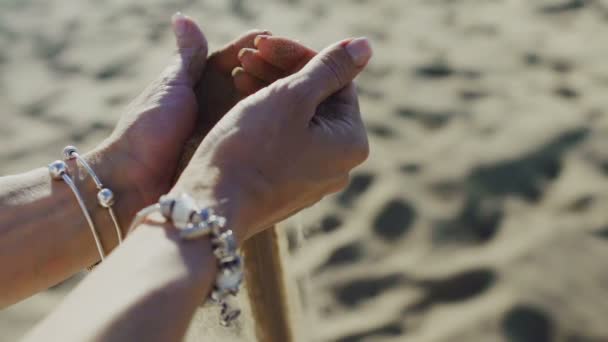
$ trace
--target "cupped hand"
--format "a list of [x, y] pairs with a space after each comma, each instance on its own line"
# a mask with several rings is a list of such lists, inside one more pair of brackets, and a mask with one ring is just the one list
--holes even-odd
[[320, 52], [298, 72], [263, 88], [239, 103], [218, 122], [205, 138], [174, 188], [174, 192], [197, 192], [199, 197], [218, 200], [218, 206], [233, 223], [241, 241], [291, 214], [316, 202], [326, 195], [341, 189], [348, 184], [350, 170], [365, 160], [369, 152], [367, 137], [360, 113], [356, 92], [352, 81], [366, 65], [372, 53], [369, 43], [364, 37], [337, 43]]
[[241, 49], [251, 47], [256, 36], [268, 33], [260, 29], [248, 32], [207, 57], [208, 47], [205, 36], [193, 20], [181, 14], [177, 14], [171, 19], [177, 45], [177, 51], [173, 60], [157, 79], [153, 82], [127, 107], [127, 111], [121, 118], [110, 138], [105, 141], [95, 153], [101, 155], [105, 155], [114, 168], [120, 168], [121, 182], [132, 184], [140, 194], [141, 202], [133, 206], [135, 210], [155, 201], [170, 189], [173, 183], [185, 146], [189, 142], [197, 145], [209, 130], [243, 95], [237, 92], [230, 72], [239, 65], [238, 53]]

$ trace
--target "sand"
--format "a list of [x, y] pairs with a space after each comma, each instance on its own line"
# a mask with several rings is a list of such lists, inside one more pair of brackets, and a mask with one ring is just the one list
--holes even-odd
[[[4, 0], [0, 2], [0, 174], [5, 175], [40, 166], [59, 156], [62, 146], [73, 142], [86, 151], [108, 134], [125, 106], [168, 62], [173, 45], [167, 19], [178, 9], [200, 20], [213, 47], [254, 26], [297, 39], [318, 49], [342, 37], [365, 35], [373, 39], [376, 55], [368, 70], [358, 79], [361, 102], [373, 149], [369, 161], [354, 172], [350, 188], [298, 215], [289, 229], [289, 278], [298, 285], [294, 293], [305, 312], [297, 327], [303, 341], [608, 341], [608, 262], [608, 72], [608, 6], [603, 1], [445, 0], [255, 1], [146, 1], [52, 1]], [[13, 342], [53, 308], [78, 280], [74, 280], [0, 312], [0, 340]]]

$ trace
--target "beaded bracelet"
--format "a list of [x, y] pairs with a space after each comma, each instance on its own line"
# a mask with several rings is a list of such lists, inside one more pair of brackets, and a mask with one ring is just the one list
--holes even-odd
[[[68, 171], [67, 164], [63, 161], [57, 160], [48, 165], [48, 170], [53, 180], [63, 180], [73, 192], [90, 228], [99, 254], [102, 261], [104, 260], [105, 254], [100, 239], [90, 214], [87, 209], [83, 199], [75, 184], [69, 174]], [[91, 270], [95, 265], [87, 267]]]
[[243, 279], [243, 271], [242, 260], [239, 254], [235, 237], [231, 229], [226, 228], [226, 222], [225, 218], [215, 214], [211, 208], [198, 209], [193, 198], [185, 194], [180, 196], [174, 197], [167, 195], [161, 197], [158, 203], [149, 206], [141, 210], [136, 216], [130, 227], [129, 232], [145, 221], [146, 217], [154, 213], [160, 213], [166, 220], [170, 221], [179, 232], [180, 238], [187, 240], [210, 236], [213, 251], [218, 263], [218, 273], [213, 290], [210, 296], [210, 301], [221, 306], [220, 325], [229, 326], [240, 314], [240, 310], [230, 303], [229, 298], [237, 295]]

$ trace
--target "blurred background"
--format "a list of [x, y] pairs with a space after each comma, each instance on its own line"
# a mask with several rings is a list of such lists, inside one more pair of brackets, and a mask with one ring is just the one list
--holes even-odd
[[[58, 157], [64, 145], [72, 142], [86, 151], [109, 133], [126, 104], [162, 70], [174, 48], [168, 18], [179, 10], [200, 21], [212, 50], [249, 28], [267, 29], [319, 49], [343, 37], [366, 35], [374, 42], [375, 56], [369, 68], [359, 77], [358, 86], [372, 150], [369, 161], [353, 173], [351, 186], [296, 217], [298, 224], [287, 227], [289, 275], [298, 288], [294, 292], [305, 313], [302, 323], [310, 341], [552, 341], [583, 342], [608, 341], [608, 62], [608, 2], [596, 0], [334, 0], [194, 1], [160, 0], [138, 1], [108, 0], [71, 1], [0, 0], [0, 176], [42, 166]], [[0, 341], [14, 341], [50, 311], [80, 278], [78, 277], [0, 312]]]

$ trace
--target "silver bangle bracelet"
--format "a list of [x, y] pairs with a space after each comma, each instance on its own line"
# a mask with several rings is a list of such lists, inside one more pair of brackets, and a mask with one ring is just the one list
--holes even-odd
[[114, 193], [109, 189], [104, 187], [102, 183], [88, 163], [80, 156], [76, 147], [72, 146], [66, 146], [63, 151], [64, 159], [66, 161], [75, 159], [84, 167], [93, 180], [98, 190], [97, 197], [99, 205], [107, 209], [115, 228], [119, 244], [122, 243], [123, 237], [121, 229], [114, 211], [112, 207], [115, 201]]
[[220, 324], [227, 327], [240, 315], [241, 311], [230, 303], [230, 297], [238, 294], [243, 278], [243, 271], [242, 260], [237, 248], [237, 242], [231, 229], [226, 228], [226, 218], [216, 215], [211, 208], [198, 209], [193, 198], [184, 194], [177, 197], [166, 195], [161, 197], [158, 203], [149, 206], [141, 210], [136, 216], [129, 229], [129, 233], [145, 221], [146, 217], [154, 213], [160, 213], [166, 220], [171, 222], [178, 231], [181, 239], [190, 240], [206, 236], [210, 236], [213, 253], [217, 260], [218, 266], [218, 274], [209, 301], [221, 305]]
[[88, 224], [90, 228], [98, 251], [100, 256], [101, 260], [104, 260], [105, 254], [101, 242], [94, 224], [90, 214], [87, 209], [83, 199], [75, 184], [70, 176], [68, 172], [67, 165], [64, 161], [58, 160], [48, 165], [48, 169], [52, 179], [57, 180], [63, 180], [69, 187], [73, 193], [76, 198], [79, 205], [82, 210]]

